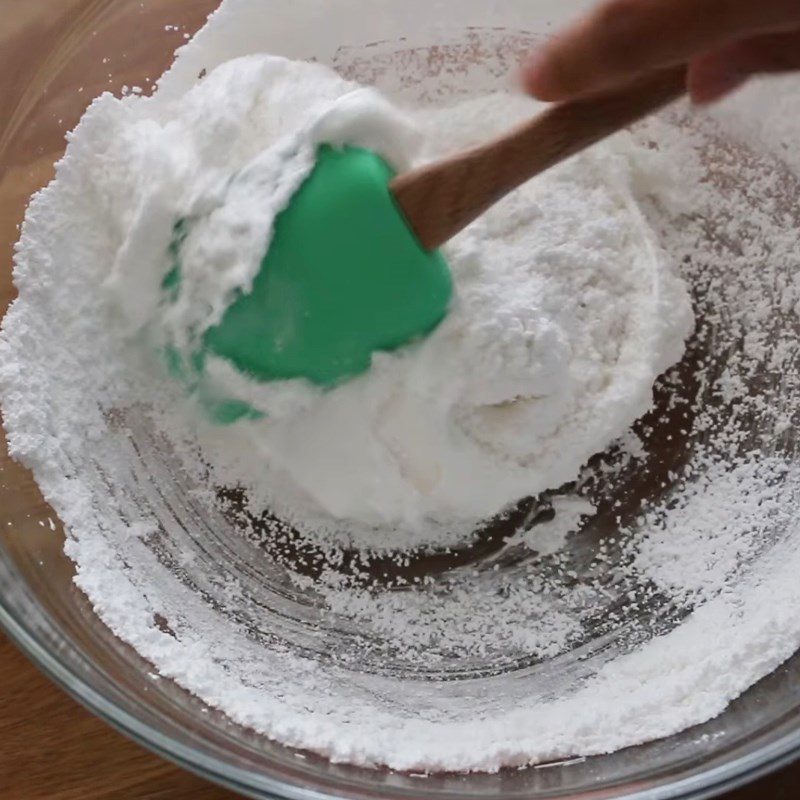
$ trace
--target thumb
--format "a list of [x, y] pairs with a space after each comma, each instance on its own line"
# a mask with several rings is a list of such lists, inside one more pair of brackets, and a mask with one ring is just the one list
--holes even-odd
[[694, 59], [690, 64], [688, 80], [690, 94], [694, 102], [704, 104], [718, 100], [743, 84], [753, 75], [761, 73], [775, 73], [800, 70], [800, 31], [761, 36], [739, 42], [705, 54]]

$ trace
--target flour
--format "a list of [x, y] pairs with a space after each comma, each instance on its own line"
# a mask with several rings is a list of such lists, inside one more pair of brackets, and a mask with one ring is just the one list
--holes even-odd
[[[375, 358], [371, 372], [326, 394], [301, 382], [260, 386], [219, 359], [201, 377], [210, 389], [246, 400], [270, 419], [215, 427], [154, 355], [165, 343], [189, 355], [200, 335], [253, 279], [275, 217], [311, 168], [316, 141], [353, 142], [379, 148], [396, 165], [423, 161], [491, 136], [537, 111], [532, 101], [495, 91], [514, 54], [430, 78], [427, 51], [376, 49], [365, 72], [395, 105], [322, 67], [253, 54], [260, 2], [229, 0], [178, 60], [154, 97], [98, 98], [73, 134], [54, 183], [32, 200], [17, 249], [15, 279], [21, 295], [4, 320], [0, 346], [0, 393], [11, 453], [28, 465], [68, 531], [67, 552], [76, 564], [76, 580], [106, 624], [168, 677], [247, 728], [338, 761], [415, 770], [486, 770], [603, 753], [679, 732], [720, 714], [729, 702], [788, 658], [800, 645], [798, 488], [792, 430], [798, 419], [798, 228], [791, 202], [799, 180], [772, 151], [756, 153], [723, 137], [714, 122], [673, 112], [573, 159], [505, 200], [447, 247], [457, 298], [445, 322], [426, 340]], [[177, 303], [165, 303], [163, 289], [178, 217], [194, 220], [180, 247], [187, 278]], [[358, 78], [361, 59], [336, 55], [339, 73]], [[440, 95], [446, 81], [463, 82], [448, 100]], [[684, 354], [692, 323], [687, 283], [698, 322]]]

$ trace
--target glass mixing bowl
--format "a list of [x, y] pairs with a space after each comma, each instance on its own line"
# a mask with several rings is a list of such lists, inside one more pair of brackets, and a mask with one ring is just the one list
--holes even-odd
[[[777, 768], [800, 754], [800, 654], [748, 691], [715, 720], [664, 740], [607, 755], [485, 775], [415, 775], [330, 764], [325, 759], [284, 747], [235, 724], [169, 680], [151, 680], [152, 666], [106, 628], [73, 582], [74, 567], [63, 551], [64, 534], [29, 473], [8, 458], [4, 437], [0, 465], [0, 624], [47, 674], [98, 715], [145, 746], [195, 772], [253, 797], [306, 798], [650, 798], [705, 798]], [[118, 92], [125, 86], [148, 89], [186, 37], [198, 29], [217, 4], [214, 0], [0, 0], [0, 106], [3, 112], [0, 124], [0, 298], [4, 309], [12, 297], [11, 268], [13, 248], [28, 197], [49, 180], [64, 146], [64, 136], [77, 122], [88, 102], [103, 90]], [[331, 4], [325, 19], [305, 19], [301, 13], [276, 17], [275, 25], [284, 55], [317, 58], [364, 82], [377, 81], [386, 69], [406, 71], [412, 84], [420, 69], [457, 84], [459, 72], [491, 56], [497, 73], [484, 76], [488, 85], [497, 85], [536, 38], [585, 4], [564, 1], [357, 0]], [[627, 502], [633, 506], [654, 491], [653, 484], [631, 477]], [[675, 450], [660, 454], [665, 471]], [[654, 623], [665, 623], [661, 609], [653, 608]], [[446, 570], [451, 565], [438, 563], [420, 569]]]

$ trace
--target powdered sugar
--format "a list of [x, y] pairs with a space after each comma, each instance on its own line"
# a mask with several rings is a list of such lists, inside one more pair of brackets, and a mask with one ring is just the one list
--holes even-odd
[[[147, 229], [139, 193], [159, 170], [154, 152], [129, 173], [108, 168], [131, 124], [157, 133], [198, 73], [179, 65], [159, 99], [98, 100], [84, 120], [55, 183], [32, 202], [16, 259], [20, 301], [9, 311], [0, 341], [0, 387], [12, 451], [33, 468], [44, 492], [69, 529], [68, 553], [77, 564], [77, 581], [108, 625], [170, 677], [237, 721], [282, 742], [316, 750], [337, 760], [410, 769], [485, 769], [609, 751], [681, 730], [722, 712], [728, 702], [792, 654], [800, 642], [797, 528], [797, 484], [792, 427], [797, 418], [797, 221], [792, 207], [798, 180], [782, 162], [731, 143], [712, 122], [677, 114], [650, 122], [526, 189], [465, 236], [452, 253], [465, 310], [420, 348], [377, 359], [372, 385], [402, 377], [413, 385], [416, 366], [441, 363], [448, 335], [499, 366], [488, 381], [460, 351], [457, 375], [444, 364], [424, 403], [397, 411], [385, 441], [410, 442], [399, 421], [431, 413], [431, 430], [415, 442], [412, 473], [428, 477], [424, 447], [438, 434], [434, 392], [456, 378], [470, 405], [456, 420], [478, 449], [500, 448], [516, 466], [496, 485], [453, 484], [459, 513], [413, 525], [374, 525], [333, 520], [297, 490], [307, 475], [280, 488], [262, 471], [263, 455], [243, 458], [263, 433], [250, 426], [216, 429], [187, 407], [183, 389], [167, 377], [146, 346], [125, 336], [108, 298], [103, 282], [136, 224]], [[429, 141], [425, 155], [490, 134], [489, 115], [499, 127], [531, 111], [526, 101], [484, 96], [446, 110], [406, 107]], [[676, 263], [691, 286], [698, 325], [682, 364], [658, 384], [654, 405], [633, 431], [623, 432], [636, 415], [649, 411], [654, 374], [681, 356], [683, 315], [670, 271]], [[183, 64], [212, 63], [219, 53], [200, 50], [203, 41], [225, 41], [225, 57], [238, 56], [237, 13], [248, 0], [230, 2]], [[538, 403], [534, 431], [485, 406], [533, 390], [529, 368], [553, 407]], [[286, 422], [316, 406], [304, 387], [287, 386], [271, 394], [271, 413]], [[409, 101], [436, 92], [439, 78], [403, 88], [393, 68], [374, 76], [388, 94]], [[488, 62], [447, 78], [483, 95], [499, 65]], [[495, 292], [479, 280], [486, 244], [497, 254]], [[537, 488], [551, 490], [480, 523], [474, 520]], [[427, 53], [401, 51], [409, 75], [427, 69]], [[121, 273], [150, 286], [154, 277], [117, 261]], [[344, 55], [337, 68], [350, 75], [359, 62]], [[378, 490], [363, 501], [387, 515]], [[620, 433], [619, 445], [578, 467]], [[178, 182], [155, 199], [171, 206]], [[411, 519], [399, 499], [390, 518]], [[581, 352], [584, 370], [564, 369]], [[540, 448], [528, 464], [532, 435]]]
[[[221, 484], [244, 486], [256, 511], [271, 506], [305, 530], [329, 530], [363, 546], [374, 545], [375, 535], [356, 536], [363, 526], [394, 526], [396, 543], [407, 546], [453, 540], [453, 527], [471, 528], [519, 499], [573, 480], [582, 465], [649, 407], [654, 378], [679, 358], [692, 322], [687, 294], [636, 208], [629, 186], [630, 159], [620, 149], [610, 170], [603, 150], [580, 157], [506, 199], [446, 248], [456, 284], [456, 298], [446, 321], [424, 341], [390, 354], [377, 354], [370, 372], [328, 393], [305, 384], [257, 384], [216, 358], [200, 378], [205, 394], [246, 401], [264, 417], [240, 425], [241, 431], [210, 433], [201, 445]], [[310, 170], [317, 141], [384, 147], [400, 166], [411, 161], [416, 140], [427, 142], [423, 157], [430, 158], [506, 128], [536, 111], [532, 100], [500, 94], [435, 111], [396, 112], [373, 91], [358, 90], [319, 66], [253, 56], [220, 66], [170, 108], [120, 123], [126, 129], [112, 157], [137, 174], [131, 192], [130, 230], [120, 248], [110, 287], [155, 347], [173, 347], [189, 364], [203, 333], [218, 322], [238, 292], [247, 292], [268, 244], [272, 221]], [[170, 272], [170, 247], [180, 255], [181, 281], [171, 302], [151, 302]], [[151, 172], [141, 182], [142, 160], [162, 165], [166, 186]], [[116, 175], [108, 191], [124, 190], [125, 180]], [[138, 268], [140, 261], [159, 266], [154, 275]], [[445, 539], [435, 533], [444, 524], [450, 527]]]

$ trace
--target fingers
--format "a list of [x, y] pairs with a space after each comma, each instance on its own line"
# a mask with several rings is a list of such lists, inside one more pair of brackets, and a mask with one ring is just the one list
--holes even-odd
[[743, 41], [700, 56], [691, 63], [688, 80], [690, 93], [695, 103], [706, 103], [716, 101], [741, 85], [751, 76], [758, 73], [773, 73], [800, 70], [800, 30], [788, 33], [763, 36]]
[[549, 43], [535, 55], [524, 71], [524, 82], [531, 94], [543, 100], [560, 101], [600, 90], [630, 79], [640, 72], [686, 62], [701, 53], [721, 48], [745, 36], [789, 30], [800, 25], [800, 2], [795, 0], [621, 0], [608, 0]]

